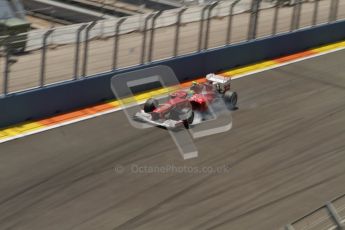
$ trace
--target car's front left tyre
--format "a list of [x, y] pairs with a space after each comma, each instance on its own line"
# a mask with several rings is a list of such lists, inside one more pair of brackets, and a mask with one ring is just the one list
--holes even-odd
[[153, 98], [150, 98], [145, 102], [144, 107], [144, 112], [149, 113], [154, 111], [158, 106], [159, 105], [158, 100], [157, 100]]

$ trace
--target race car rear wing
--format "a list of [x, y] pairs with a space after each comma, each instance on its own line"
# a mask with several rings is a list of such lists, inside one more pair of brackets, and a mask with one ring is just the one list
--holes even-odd
[[215, 82], [223, 84], [229, 83], [231, 80], [231, 78], [227, 77], [222, 77], [224, 76], [213, 74], [215, 73], [209, 73], [211, 74], [207, 74], [206, 78], [208, 81]]

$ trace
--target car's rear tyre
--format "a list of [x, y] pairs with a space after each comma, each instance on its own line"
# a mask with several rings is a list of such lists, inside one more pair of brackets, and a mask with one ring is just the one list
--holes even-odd
[[231, 108], [235, 108], [237, 105], [238, 97], [236, 92], [228, 91], [227, 90], [224, 94], [224, 100]]
[[158, 102], [156, 99], [152, 98], [151, 98], [147, 100], [144, 105], [144, 112], [149, 113], [153, 111], [157, 108], [159, 103]]

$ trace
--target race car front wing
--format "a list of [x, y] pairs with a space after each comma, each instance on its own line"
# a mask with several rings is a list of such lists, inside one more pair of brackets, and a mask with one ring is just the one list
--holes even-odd
[[133, 117], [134, 120], [142, 122], [148, 123], [154, 126], [159, 126], [164, 127], [169, 129], [173, 129], [177, 128], [184, 127], [183, 122], [184, 121], [178, 120], [179, 121], [170, 119], [165, 120], [159, 119], [161, 120], [152, 120], [152, 117], [150, 113], [147, 113], [143, 111], [145, 110], [140, 110], [142, 111], [136, 113]]

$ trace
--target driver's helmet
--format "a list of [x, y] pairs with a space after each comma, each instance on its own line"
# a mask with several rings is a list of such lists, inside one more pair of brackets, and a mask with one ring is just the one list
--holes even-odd
[[193, 81], [192, 84], [192, 86], [195, 86], [199, 84], [195, 81]]
[[189, 90], [187, 91], [188, 97], [192, 97], [195, 93], [194, 90]]

